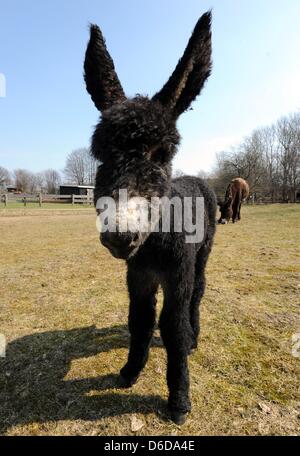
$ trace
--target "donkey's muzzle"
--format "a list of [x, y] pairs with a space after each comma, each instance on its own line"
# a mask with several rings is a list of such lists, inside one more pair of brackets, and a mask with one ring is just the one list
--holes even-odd
[[128, 232], [124, 233], [120, 232], [110, 232], [106, 231], [108, 232], [101, 233], [100, 238], [101, 243], [109, 250], [114, 257], [123, 259], [127, 259], [132, 252], [136, 247], [138, 243], [139, 237], [137, 233], [132, 233]]

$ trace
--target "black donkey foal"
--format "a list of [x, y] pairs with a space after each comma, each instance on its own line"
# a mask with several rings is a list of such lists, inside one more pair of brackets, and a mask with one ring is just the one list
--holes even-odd
[[214, 194], [200, 178], [186, 176], [175, 179], [171, 179], [171, 162], [176, 152], [180, 137], [176, 127], [177, 118], [185, 111], [200, 92], [211, 71], [211, 15], [209, 11], [201, 17], [196, 25], [187, 47], [174, 72], [162, 89], [151, 98], [139, 95], [129, 100], [125, 95], [98, 25], [90, 25], [90, 40], [87, 47], [84, 65], [86, 87], [95, 105], [102, 115], [93, 135], [91, 149], [93, 156], [101, 162], [97, 172], [95, 191], [95, 203], [103, 196], [110, 196], [117, 202], [119, 189], [126, 189], [130, 198], [138, 196], [146, 199], [178, 196], [182, 202], [184, 197], [192, 197], [193, 203], [196, 197], [204, 197], [204, 236], [199, 242], [186, 242], [186, 231], [154, 232], [103, 232], [99, 238], [115, 257], [126, 260], [128, 268], [127, 278], [130, 301], [129, 328], [131, 336], [128, 360], [120, 373], [120, 383], [124, 388], [134, 384], [146, 363], [155, 323], [156, 292], [160, 283], [164, 293], [164, 303], [159, 322], [161, 336], [167, 351], [167, 380], [169, 391], [168, 404], [172, 420], [179, 425], [183, 423], [190, 408], [189, 387], [188, 356], [192, 348], [196, 348], [199, 331], [199, 304], [205, 290], [205, 268], [212, 245], [215, 229], [216, 202]]

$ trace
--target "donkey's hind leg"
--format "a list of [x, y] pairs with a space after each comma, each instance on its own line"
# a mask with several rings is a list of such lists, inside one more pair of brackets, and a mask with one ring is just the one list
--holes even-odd
[[241, 219], [241, 215], [240, 214], [241, 210], [241, 206], [242, 202], [239, 203], [238, 212], [238, 218], [239, 222]]
[[243, 197], [241, 193], [240, 196], [239, 200], [238, 213], [238, 220], [241, 220], [241, 214], [240, 216], [242, 201], [243, 203]]
[[135, 383], [141, 371], [147, 362], [149, 349], [153, 333], [155, 322], [155, 312], [156, 300], [155, 295], [157, 291], [158, 285], [156, 278], [146, 271], [139, 271], [129, 266], [128, 268], [127, 279], [130, 303], [128, 323], [131, 336], [129, 353], [127, 362], [120, 372], [120, 386], [125, 387], [130, 387]]
[[205, 278], [205, 269], [207, 261], [211, 248], [211, 243], [209, 242], [202, 246], [197, 255], [195, 265], [195, 274], [194, 287], [190, 305], [190, 319], [191, 325], [193, 332], [194, 337], [191, 349], [197, 349], [198, 338], [200, 330], [200, 303], [205, 291], [205, 287], [206, 283]]
[[240, 209], [242, 198], [240, 193], [237, 193], [233, 204], [233, 215], [232, 219], [233, 223], [234, 223], [239, 220], [240, 220]]

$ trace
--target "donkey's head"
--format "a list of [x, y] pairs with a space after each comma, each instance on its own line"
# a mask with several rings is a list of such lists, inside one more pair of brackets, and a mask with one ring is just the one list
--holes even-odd
[[[175, 70], [166, 84], [153, 98], [138, 96], [129, 100], [125, 95], [115, 70], [113, 62], [108, 52], [100, 29], [95, 25], [90, 26], [90, 40], [87, 47], [84, 65], [86, 86], [96, 107], [102, 114], [93, 136], [91, 149], [93, 156], [101, 162], [97, 172], [95, 194], [95, 201], [104, 196], [110, 196], [117, 202], [120, 189], [127, 189], [128, 198], [137, 197], [147, 198], [167, 196], [170, 190], [171, 176], [171, 162], [176, 152], [180, 138], [176, 126], [176, 122], [180, 114], [185, 111], [200, 92], [211, 71], [211, 34], [210, 30], [211, 14], [206, 12], [199, 20], [190, 39], [187, 47]], [[122, 233], [118, 230], [114, 233], [102, 233], [101, 241], [116, 257], [127, 258], [134, 253], [146, 238], [148, 233]]]
[[232, 199], [230, 196], [223, 201], [218, 201], [218, 204], [220, 212], [220, 217], [218, 221], [219, 224], [225, 224], [229, 222], [232, 217], [233, 213], [232, 204]]

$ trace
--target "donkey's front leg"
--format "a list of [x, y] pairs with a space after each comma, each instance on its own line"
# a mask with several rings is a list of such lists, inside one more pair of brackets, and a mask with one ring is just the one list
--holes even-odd
[[146, 271], [136, 269], [132, 266], [128, 265], [127, 281], [130, 300], [130, 305], [128, 323], [131, 336], [129, 353], [127, 362], [120, 372], [121, 387], [130, 387], [135, 383], [141, 371], [147, 362], [149, 349], [153, 333], [155, 322], [155, 312], [156, 300], [155, 296], [158, 286], [154, 276]]
[[193, 287], [193, 271], [186, 278], [182, 277], [180, 281], [173, 278], [164, 291], [165, 293], [164, 307], [161, 314], [160, 321], [161, 336], [167, 351], [168, 360], [167, 369], [167, 380], [169, 391], [168, 407], [171, 413], [171, 419], [177, 424], [183, 424], [186, 418], [186, 414], [190, 411], [191, 407], [189, 396], [189, 384], [188, 355], [194, 340], [194, 336], [190, 321], [190, 307], [191, 295]]

